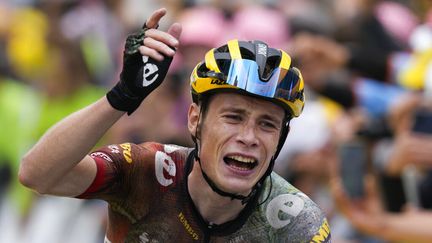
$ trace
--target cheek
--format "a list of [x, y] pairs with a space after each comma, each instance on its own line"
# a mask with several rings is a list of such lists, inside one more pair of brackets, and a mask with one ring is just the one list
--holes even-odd
[[277, 135], [273, 135], [267, 136], [263, 139], [263, 143], [264, 143], [269, 154], [269, 156], [273, 156], [277, 149], [277, 148], [279, 141], [279, 134]]
[[213, 123], [214, 124], [204, 126], [202, 135], [208, 139], [213, 140], [221, 140], [225, 139], [231, 135], [233, 135], [237, 128], [234, 128], [234, 127], [227, 124]]
[[231, 138], [235, 137], [235, 131], [238, 129], [235, 129], [231, 126], [224, 124], [215, 124], [217, 125], [210, 126], [208, 125], [204, 127], [203, 128], [201, 135], [202, 135], [202, 149], [205, 150], [212, 150], [212, 151], [224, 149], [222, 147], [229, 142]]

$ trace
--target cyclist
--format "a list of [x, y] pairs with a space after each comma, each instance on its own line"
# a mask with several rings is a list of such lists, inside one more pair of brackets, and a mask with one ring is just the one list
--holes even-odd
[[182, 25], [174, 24], [165, 32], [156, 29], [159, 21], [166, 13], [165, 8], [154, 12], [140, 31], [128, 37], [125, 47], [123, 68], [119, 83], [100, 100], [66, 118], [48, 131], [23, 159], [20, 170], [20, 182], [40, 193], [81, 198], [94, 198], [106, 200], [110, 207], [105, 242], [311, 242], [330, 242], [329, 226], [322, 212], [310, 199], [272, 171], [273, 165], [288, 133], [290, 119], [299, 116], [304, 106], [303, 82], [300, 72], [290, 65], [290, 58], [285, 52], [268, 47], [264, 42], [256, 41], [249, 42], [233, 40], [222, 46], [207, 53], [204, 62], [198, 64], [191, 75], [191, 86], [193, 101], [188, 112], [188, 127], [196, 146], [192, 148], [148, 142], [140, 144], [128, 143], [109, 145], [86, 155], [109, 128], [126, 112], [130, 114], [137, 109], [146, 96], [162, 82], [177, 47]]

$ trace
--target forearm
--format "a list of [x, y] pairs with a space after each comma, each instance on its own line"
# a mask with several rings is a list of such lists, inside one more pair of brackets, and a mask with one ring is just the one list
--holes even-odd
[[19, 175], [22, 183], [42, 193], [47, 192], [51, 188], [77, 165], [95, 145], [106, 132], [125, 112], [114, 110], [104, 96], [102, 99], [83, 109], [72, 114], [61, 121], [51, 128], [24, 157], [21, 163]]

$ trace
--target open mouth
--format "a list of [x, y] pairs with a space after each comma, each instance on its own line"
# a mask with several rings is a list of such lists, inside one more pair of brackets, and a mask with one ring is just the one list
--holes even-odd
[[224, 158], [224, 162], [231, 167], [236, 169], [239, 170], [251, 170], [257, 166], [259, 162], [254, 159], [249, 157], [237, 156], [227, 156], [225, 157]]

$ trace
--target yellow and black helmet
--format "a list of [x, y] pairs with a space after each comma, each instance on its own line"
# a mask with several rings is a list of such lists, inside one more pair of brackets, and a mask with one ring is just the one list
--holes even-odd
[[291, 66], [291, 58], [287, 53], [279, 49], [270, 48], [266, 43], [259, 41], [239, 41], [235, 39], [229, 41], [221, 47], [212, 49], [206, 53], [204, 62], [199, 63], [194, 69], [191, 75], [191, 91], [193, 100], [197, 103], [200, 97], [209, 93], [233, 91], [266, 99], [282, 106], [290, 117], [298, 117], [301, 113], [303, 109], [305, 100], [304, 93], [304, 84], [302, 76], [300, 72], [297, 68]]

